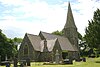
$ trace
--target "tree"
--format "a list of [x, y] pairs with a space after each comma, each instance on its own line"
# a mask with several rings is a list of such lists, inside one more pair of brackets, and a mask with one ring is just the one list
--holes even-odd
[[18, 38], [16, 36], [13, 40], [14, 42], [21, 43], [22, 42], [22, 38]]
[[1, 60], [5, 60], [6, 55], [8, 59], [13, 58], [11, 57], [15, 57], [13, 56], [17, 54], [17, 49], [16, 48], [15, 41], [17, 43], [21, 43], [22, 39], [20, 38], [15, 38], [13, 39], [7, 38], [5, 34], [3, 34], [1, 28], [0, 31], [0, 52]]
[[18, 45], [20, 45], [22, 41], [22, 38], [18, 38], [16, 37], [12, 39], [14, 46], [13, 51], [14, 57], [17, 57], [18, 51]]
[[5, 60], [5, 56], [7, 56], [9, 59], [13, 54], [12, 55], [13, 48], [13, 44], [10, 42], [11, 40], [7, 38], [5, 34], [2, 33], [2, 30], [0, 30], [0, 51], [1, 59], [4, 60]]
[[52, 34], [63, 36], [63, 32], [61, 31], [57, 31], [59, 30], [52, 32]]
[[17, 49], [18, 45], [20, 45], [22, 41], [22, 38], [18, 38], [16, 37], [12, 39], [14, 43], [15, 47], [16, 45], [16, 50], [19, 50]]
[[78, 32], [78, 39], [82, 41], [83, 40], [83, 36]]
[[90, 48], [100, 50], [100, 10], [98, 8], [94, 13], [93, 19], [90, 21], [89, 22], [87, 29], [86, 27], [85, 34], [86, 32], [84, 39], [85, 37], [86, 42]]

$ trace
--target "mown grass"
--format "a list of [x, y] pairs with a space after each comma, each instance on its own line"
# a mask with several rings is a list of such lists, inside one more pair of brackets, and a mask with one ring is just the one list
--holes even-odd
[[[86, 58], [87, 61], [85, 62], [75, 62], [74, 60], [72, 65], [67, 64], [65, 65], [43, 65], [43, 63], [41, 62], [37, 62], [39, 63], [35, 62], [31, 63], [31, 67], [100, 67], [100, 58]], [[1, 67], [6, 67], [4, 66], [0, 66]], [[13, 67], [13, 65], [10, 66]]]

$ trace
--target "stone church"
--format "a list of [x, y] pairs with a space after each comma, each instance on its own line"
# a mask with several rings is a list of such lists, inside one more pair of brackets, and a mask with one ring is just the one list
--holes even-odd
[[69, 58], [77, 60], [80, 58], [79, 52], [78, 39], [77, 27], [76, 27], [73, 16], [71, 8], [70, 3], [68, 5], [68, 9], [66, 23], [63, 30], [64, 34], [63, 36], [55, 35], [53, 34], [40, 31], [39, 35], [35, 35], [26, 33], [19, 49], [18, 54], [18, 59], [21, 60], [25, 60], [29, 58], [32, 61], [55, 61], [56, 57], [56, 54], [59, 54], [59, 60], [63, 60], [64, 59]]

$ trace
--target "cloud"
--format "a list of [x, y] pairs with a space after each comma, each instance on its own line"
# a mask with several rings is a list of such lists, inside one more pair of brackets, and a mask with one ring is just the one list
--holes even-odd
[[[100, 8], [100, 4], [99, 6], [100, 1], [98, 2], [97, 2], [94, 0], [88, 0], [86, 1], [82, 0], [78, 0], [77, 4], [75, 3], [72, 4], [72, 7], [75, 21], [78, 28], [78, 30], [83, 36], [85, 33], [85, 29], [88, 25], [88, 20], [91, 20], [93, 17], [94, 10], [95, 12], [97, 8]], [[77, 11], [74, 10], [77, 9]]]
[[[0, 16], [1, 20], [0, 18], [0, 27], [3, 31], [8, 37], [12, 37], [12, 38], [17, 36], [19, 37], [23, 37], [26, 32], [28, 33], [37, 34], [38, 34], [40, 30], [43, 31], [51, 33], [52, 32], [58, 30], [62, 30], [64, 26], [64, 25], [66, 22], [67, 12], [68, 2], [62, 1], [59, 0], [59, 2], [54, 4], [50, 4], [44, 0], [33, 0], [35, 1], [31, 0], [8, 0], [10, 1], [4, 0], [0, 0], [0, 2], [5, 6], [9, 8], [4, 11], [1, 12], [5, 14], [6, 15]], [[78, 27], [78, 31], [82, 34], [84, 34], [84, 30], [85, 28], [88, 24], [88, 20], [92, 19], [93, 15], [93, 13], [96, 9], [100, 7], [99, 5], [100, 1], [99, 2], [88, 0], [87, 1], [81, 0], [77, 0], [77, 2], [71, 1], [71, 4], [73, 12], [75, 22], [77, 27]], [[11, 10], [11, 6], [13, 5], [13, 7]]]
[[[51, 32], [59, 29], [61, 30], [60, 26], [61, 27], [63, 27], [63, 24], [66, 22], [64, 21], [62, 25], [62, 18], [63, 19], [67, 19], [62, 17], [66, 16], [65, 12], [66, 14], [65, 10], [60, 7], [60, 5], [54, 5], [56, 6], [52, 5], [48, 5], [46, 2], [42, 1], [44, 2], [37, 2], [30, 4], [27, 5], [29, 6], [25, 5], [20, 6], [22, 7], [16, 8], [13, 10], [13, 13], [22, 12], [24, 13], [24, 15], [16, 17], [15, 15], [13, 16], [5, 16], [1, 19], [6, 19], [2, 21], [1, 26], [1, 27], [4, 31], [4, 32], [8, 30], [10, 31], [12, 30], [15, 35], [16, 31], [17, 33], [22, 32], [22, 33], [25, 32], [23, 33], [29, 32], [27, 33], [32, 33], [36, 34], [39, 33], [40, 30], [48, 32]], [[25, 21], [28, 20], [29, 20], [30, 17], [33, 17], [33, 19], [30, 23], [30, 21]], [[9, 13], [9, 10], [5, 11]], [[9, 37], [10, 35], [11, 31], [10, 34], [8, 31]], [[9, 3], [12, 4], [14, 3]], [[18, 29], [17, 31], [15, 30]]]
[[[24, 22], [26, 21], [22, 22], [23, 21], [19, 22], [21, 21], [9, 20], [3, 20], [0, 26], [1, 28], [2, 30], [3, 28], [3, 32], [7, 34], [8, 37], [13, 37], [11, 38], [16, 37], [23, 37], [25, 33], [30, 33], [39, 34], [36, 32], [39, 32], [41, 28], [41, 25], [37, 24], [39, 23], [34, 23]], [[37, 27], [38, 25], [38, 29]]]

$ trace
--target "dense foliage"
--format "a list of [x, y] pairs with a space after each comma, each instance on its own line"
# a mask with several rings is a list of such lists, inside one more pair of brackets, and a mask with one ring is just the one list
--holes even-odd
[[52, 32], [52, 34], [63, 36], [64, 33], [61, 31], [57, 31], [59, 30]]
[[0, 52], [1, 60], [5, 60], [6, 56], [8, 59], [12, 59], [17, 53], [17, 47], [16, 49], [17, 45], [16, 47], [15, 42], [17, 43], [18, 41], [18, 43], [22, 41], [21, 38], [17, 38], [11, 39], [6, 37], [6, 35], [2, 33], [2, 30], [0, 30]]
[[88, 26], [85, 31], [86, 32], [85, 39], [87, 43], [90, 48], [100, 50], [100, 10], [98, 8], [94, 13], [93, 19], [90, 21], [89, 22]]

